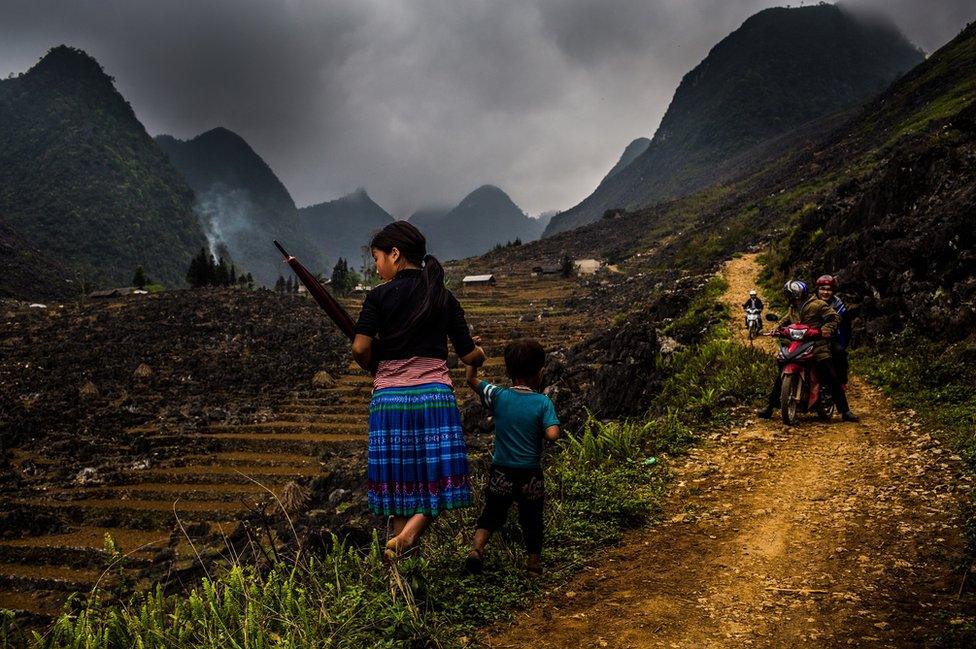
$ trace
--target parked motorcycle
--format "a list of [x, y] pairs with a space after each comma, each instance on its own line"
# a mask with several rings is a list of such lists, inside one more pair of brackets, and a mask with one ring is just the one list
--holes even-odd
[[781, 367], [782, 384], [780, 398], [782, 419], [785, 424], [791, 425], [795, 423], [798, 413], [815, 412], [820, 419], [827, 420], [831, 418], [835, 408], [828, 390], [821, 390], [819, 381], [813, 367], [814, 361], [814, 341], [821, 337], [820, 330], [803, 324], [795, 323], [775, 330], [769, 334], [782, 340], [778, 357]]
[[750, 307], [745, 309], [746, 321], [746, 325], [748, 332], [748, 338], [751, 341], [761, 334], [762, 325], [761, 318], [761, 312], [758, 308]]

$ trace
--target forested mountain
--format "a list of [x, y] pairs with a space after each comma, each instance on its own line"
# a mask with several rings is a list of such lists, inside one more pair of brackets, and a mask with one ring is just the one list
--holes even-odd
[[542, 220], [529, 218], [510, 198], [505, 192], [495, 186], [485, 185], [470, 193], [454, 208], [442, 215], [436, 210], [426, 210], [411, 216], [411, 221], [421, 229], [426, 236], [430, 253], [444, 259], [458, 259], [483, 253], [497, 245], [519, 240], [525, 242], [537, 239], [545, 226]]
[[17, 77], [0, 81], [0, 220], [4, 240], [11, 243], [17, 259], [3, 263], [17, 266], [57, 260], [31, 272], [5, 272], [0, 278], [0, 293], [27, 298], [61, 297], [82, 292], [82, 286], [128, 285], [137, 266], [143, 266], [152, 278], [172, 286], [182, 285], [187, 264], [206, 241], [192, 208], [192, 192], [146, 132], [109, 77], [92, 57], [77, 49], [61, 45], [49, 51], [33, 68]]
[[364, 264], [363, 247], [367, 245], [374, 233], [393, 221], [393, 217], [370, 198], [364, 188], [335, 200], [301, 208], [298, 213], [302, 232], [309, 246], [317, 251], [314, 265], [326, 271], [341, 257], [347, 260], [352, 268], [358, 269]]
[[808, 7], [768, 9], [755, 14], [713, 48], [705, 59], [683, 78], [660, 125], [647, 149], [622, 170], [609, 174], [594, 192], [578, 205], [554, 218], [547, 230], [548, 235], [594, 221], [611, 208], [637, 209], [742, 175], [777, 155], [790, 146], [763, 147], [806, 123], [860, 105], [885, 88], [892, 80], [922, 61], [922, 53], [889, 23], [863, 21], [835, 5], [822, 4]]
[[282, 271], [279, 258], [272, 245], [272, 239], [283, 240], [293, 254], [302, 257], [317, 256], [306, 243], [299, 224], [297, 209], [290, 194], [268, 165], [243, 138], [228, 129], [217, 127], [185, 142], [167, 135], [157, 136], [156, 140], [196, 193], [195, 207], [214, 253], [228, 255], [235, 263], [253, 274], [258, 281], [268, 285], [272, 284]]

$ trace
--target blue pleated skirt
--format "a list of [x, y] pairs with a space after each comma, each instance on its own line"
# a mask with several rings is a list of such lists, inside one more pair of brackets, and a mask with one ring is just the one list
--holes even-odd
[[375, 390], [370, 404], [368, 458], [368, 503], [371, 510], [380, 515], [409, 516], [420, 513], [435, 516], [444, 511], [470, 505], [472, 500], [469, 468], [460, 415], [453, 390], [440, 382], [416, 386], [386, 388]]

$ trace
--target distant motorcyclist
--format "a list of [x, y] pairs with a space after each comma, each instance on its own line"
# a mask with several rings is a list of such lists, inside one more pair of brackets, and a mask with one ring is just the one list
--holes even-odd
[[851, 339], [851, 320], [849, 311], [840, 297], [836, 294], [837, 286], [836, 278], [828, 274], [819, 277], [816, 282], [817, 292], [818, 297], [832, 307], [840, 317], [840, 322], [835, 335], [831, 342], [831, 351], [837, 379], [841, 386], [846, 386], [848, 379], [848, 370], [849, 364], [847, 348]]
[[[756, 289], [749, 290], [749, 299], [742, 305], [744, 312], [751, 308], [757, 309], [761, 315], [764, 308], [764, 304], [758, 296]], [[749, 324], [747, 318], [746, 322], [746, 326], [748, 329]]]
[[[845, 393], [835, 375], [829, 342], [835, 335], [840, 319], [836, 311], [818, 297], [809, 295], [809, 289], [806, 283], [798, 280], [791, 280], [784, 285], [784, 292], [790, 304], [790, 312], [775, 325], [777, 329], [793, 323], [799, 323], [821, 330], [823, 339], [814, 343], [814, 369], [822, 386], [829, 390], [834, 402], [844, 421], [856, 422], [860, 419], [850, 410]], [[780, 394], [782, 386], [782, 373], [778, 372], [777, 377], [768, 399], [767, 407], [756, 414], [762, 418], [771, 418], [774, 411], [780, 407]]]

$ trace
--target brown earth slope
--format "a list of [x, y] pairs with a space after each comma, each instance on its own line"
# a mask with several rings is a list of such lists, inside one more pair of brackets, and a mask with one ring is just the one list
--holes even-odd
[[[963, 609], [974, 610], [971, 595], [959, 600], [963, 543], [957, 511], [959, 493], [971, 486], [958, 458], [947, 452], [906, 413], [894, 411], [884, 396], [855, 378], [849, 389], [853, 406], [863, 416], [860, 424], [806, 420], [791, 430], [774, 421], [748, 421], [714, 436], [675, 467], [676, 478], [662, 524], [631, 534], [621, 546], [594, 559], [581, 575], [518, 618], [514, 625], [482, 639], [489, 647], [733, 647], [936, 646], [939, 626], [963, 622]], [[731, 261], [724, 270], [730, 286], [725, 298], [735, 312], [759, 271], [754, 254]]]

